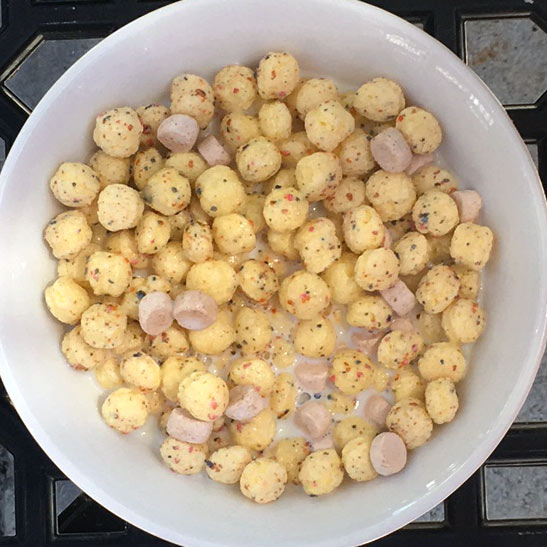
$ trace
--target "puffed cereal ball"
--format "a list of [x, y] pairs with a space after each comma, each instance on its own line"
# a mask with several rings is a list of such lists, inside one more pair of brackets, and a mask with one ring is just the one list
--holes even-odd
[[265, 350], [271, 340], [271, 326], [267, 315], [263, 311], [247, 307], [243, 307], [237, 312], [234, 323], [236, 335], [236, 342], [241, 346], [241, 350], [244, 355], [258, 353]]
[[123, 384], [123, 380], [120, 374], [119, 365], [115, 359], [108, 359], [98, 365], [94, 370], [96, 380], [103, 389], [107, 390], [111, 390], [119, 387]]
[[161, 457], [169, 468], [174, 472], [185, 475], [194, 475], [200, 473], [204, 465], [208, 452], [208, 448], [207, 443], [197, 444], [180, 441], [172, 437], [168, 437], [161, 446], [160, 451]]
[[251, 462], [244, 468], [240, 481], [240, 490], [246, 497], [257, 503], [262, 504], [268, 503], [274, 501], [280, 497], [284, 491], [287, 480], [287, 473], [284, 467], [279, 463], [271, 458], [260, 457]]
[[129, 158], [118, 158], [110, 156], [101, 150], [97, 150], [91, 157], [88, 163], [89, 167], [95, 172], [99, 179], [101, 189], [110, 184], [128, 184], [130, 177], [130, 167], [131, 163]]
[[459, 222], [459, 216], [456, 204], [452, 198], [445, 193], [438, 190], [430, 190], [418, 198], [412, 209], [412, 218], [415, 224], [417, 231], [424, 234], [430, 234], [434, 236], [441, 236], [446, 234], [452, 230]]
[[378, 476], [370, 460], [370, 448], [372, 440], [370, 437], [356, 437], [345, 445], [342, 451], [342, 461], [345, 469], [350, 478], [356, 481], [361, 482], [372, 480]]
[[205, 462], [206, 466], [206, 472], [209, 477], [215, 481], [225, 484], [234, 484], [238, 482], [245, 467], [251, 462], [252, 458], [249, 449], [244, 447], [235, 445], [221, 448], [212, 453], [210, 457]]
[[400, 266], [399, 271], [400, 275], [415, 275], [425, 268], [429, 259], [429, 249], [428, 242], [424, 235], [417, 232], [409, 232], [399, 239], [395, 244], [393, 248], [399, 259]]
[[268, 243], [272, 251], [279, 254], [292, 261], [299, 259], [299, 253], [294, 244], [294, 240], [296, 233], [295, 231], [289, 232], [278, 232], [269, 228], [267, 235]]
[[265, 137], [257, 137], [250, 140], [245, 144], [239, 147], [236, 154], [236, 163], [239, 171], [243, 179], [250, 183], [258, 183], [266, 180], [274, 175], [281, 168], [281, 155], [278, 149], [274, 143]]
[[336, 339], [336, 334], [332, 323], [327, 319], [323, 317], [316, 317], [318, 318], [308, 320], [300, 321], [294, 330], [294, 345], [297, 352], [308, 357], [318, 358], [330, 356], [335, 349]]
[[151, 265], [153, 272], [164, 278], [172, 284], [177, 284], [184, 280], [192, 264], [187, 258], [182, 247], [179, 242], [171, 241], [165, 247], [154, 254], [151, 261]]
[[458, 189], [458, 182], [455, 176], [447, 170], [434, 165], [427, 165], [419, 170], [412, 178], [413, 183], [419, 196], [430, 190], [438, 190], [449, 194]]
[[410, 397], [423, 401], [426, 386], [426, 382], [412, 370], [408, 367], [406, 367], [396, 373], [391, 384], [391, 388], [395, 397], [395, 401], [397, 402]]
[[294, 247], [298, 250], [305, 267], [309, 272], [318, 274], [322, 272], [341, 256], [341, 244], [336, 234], [335, 224], [327, 218], [316, 218], [304, 224], [298, 231], [294, 239]]
[[225, 381], [221, 378], [209, 372], [194, 372], [184, 378], [181, 382], [178, 393], [178, 400], [182, 408], [186, 409], [194, 418], [204, 421], [214, 421], [223, 414], [228, 404], [229, 398], [229, 392]]
[[162, 361], [174, 354], [181, 354], [186, 352], [189, 348], [189, 343], [185, 331], [177, 324], [173, 322], [170, 327], [159, 335], [154, 336], [150, 335], [146, 338], [147, 343], [146, 346], [148, 352], [155, 358]]
[[220, 126], [220, 134], [224, 143], [231, 153], [235, 153], [238, 148], [253, 139], [261, 135], [258, 118], [241, 113], [230, 113], [223, 117]]
[[395, 81], [380, 77], [372, 80], [362, 85], [357, 91], [353, 103], [353, 108], [361, 115], [371, 120], [378, 122], [384, 122], [393, 119], [405, 106], [405, 100], [403, 92], [400, 86]]
[[340, 451], [345, 447], [347, 443], [358, 437], [363, 437], [373, 439], [378, 433], [377, 427], [366, 421], [362, 418], [357, 416], [348, 416], [337, 422], [334, 428], [333, 435], [334, 446]]
[[282, 165], [286, 168], [294, 168], [300, 159], [315, 152], [317, 149], [310, 141], [305, 131], [300, 131], [290, 135], [288, 138], [283, 140], [278, 143], [278, 147], [282, 157]]
[[393, 312], [391, 308], [381, 296], [373, 295], [364, 295], [349, 303], [346, 315], [346, 320], [350, 326], [362, 327], [370, 330], [383, 329], [388, 328], [393, 318]]
[[[122, 230], [116, 232], [110, 233], [107, 238], [105, 247], [107, 251], [118, 254], [128, 260], [130, 265], [136, 269], [144, 269], [148, 267], [149, 263], [149, 258], [145, 255], [139, 253], [135, 234], [133, 230]], [[98, 247], [96, 250], [100, 250]]]
[[268, 447], [274, 439], [277, 431], [276, 418], [274, 413], [271, 409], [266, 408], [249, 421], [245, 423], [233, 421], [230, 425], [230, 430], [235, 443], [253, 450], [261, 451]]
[[272, 101], [274, 102], [264, 104], [260, 109], [258, 115], [260, 130], [265, 137], [273, 141], [277, 141], [290, 137], [292, 126], [292, 118], [288, 107], [283, 103], [279, 101]]
[[79, 321], [82, 314], [90, 305], [90, 299], [86, 290], [79, 285], [72, 279], [68, 277], [59, 277], [54, 283], [45, 289], [44, 294], [47, 307], [53, 316], [60, 321], [64, 323], [73, 325]]
[[195, 263], [200, 263], [212, 258], [214, 253], [213, 240], [213, 234], [208, 224], [204, 222], [195, 220], [191, 220], [189, 224], [185, 227], [182, 238], [182, 248], [185, 255], [188, 260]]
[[271, 409], [276, 415], [278, 419], [285, 419], [293, 413], [295, 409], [295, 403], [298, 392], [295, 383], [294, 379], [291, 373], [280, 373], [275, 379], [270, 398], [270, 405]]
[[228, 374], [228, 379], [231, 384], [238, 385], [253, 385], [262, 397], [268, 397], [271, 393], [272, 388], [275, 380], [275, 376], [269, 364], [264, 360], [257, 358], [240, 358], [232, 362]]
[[465, 358], [460, 348], [456, 344], [448, 342], [438, 342], [430, 345], [418, 363], [419, 372], [426, 381], [430, 381], [444, 377], [449, 378], [455, 383], [459, 382], [465, 375], [467, 367]]
[[209, 261], [193, 265], [188, 272], [186, 280], [186, 288], [189, 290], [198, 290], [212, 296], [219, 305], [227, 302], [231, 299], [237, 288], [238, 284], [236, 275], [232, 267], [226, 262], [222, 260], [207, 260]]
[[300, 118], [304, 120], [307, 113], [327, 101], [334, 101], [338, 99], [338, 91], [334, 82], [327, 78], [311, 78], [303, 83], [300, 87], [296, 96], [296, 109]]
[[136, 153], [140, 144], [140, 138], [143, 131], [143, 127], [137, 113], [131, 107], [119, 107], [97, 115], [95, 128], [93, 132], [93, 138], [98, 147], [102, 149], [105, 153], [111, 156], [121, 158], [126, 158]]
[[145, 343], [145, 339], [146, 335], [137, 321], [129, 321], [124, 335], [123, 342], [113, 350], [116, 355], [123, 355], [129, 352], [136, 352], [141, 351]]
[[412, 106], [401, 111], [397, 117], [396, 122], [396, 127], [403, 135], [411, 148], [413, 153], [418, 154], [427, 154], [435, 151], [441, 143], [442, 139], [442, 130], [436, 118], [429, 112], [418, 107]]
[[347, 112], [341, 104], [337, 101], [328, 101], [323, 103], [319, 106], [309, 111], [305, 118], [305, 125], [306, 133], [310, 141], [321, 150], [331, 152], [355, 130], [355, 121], [351, 114]]
[[411, 212], [416, 200], [416, 192], [414, 186], [410, 177], [404, 173], [389, 173], [380, 169], [371, 175], [366, 184], [366, 196], [368, 200], [374, 207], [384, 222], [401, 219], [400, 218]]
[[317, 152], [300, 159], [296, 166], [295, 176], [297, 188], [303, 193], [305, 198], [309, 201], [318, 201], [326, 198], [334, 193], [342, 178], [342, 171], [339, 158], [334, 154], [329, 152]]
[[189, 208], [180, 212], [175, 215], [170, 215], [167, 219], [171, 227], [170, 234], [170, 240], [175, 241], [180, 243], [182, 239], [184, 230], [192, 220], [192, 216], [190, 212], [190, 206]]
[[308, 213], [309, 205], [303, 194], [295, 188], [291, 187], [271, 191], [266, 197], [263, 214], [267, 225], [273, 230], [277, 232], [289, 232], [298, 228], [305, 222]]
[[162, 122], [170, 115], [169, 109], [163, 105], [159, 104], [149, 104], [138, 107], [136, 111], [140, 119], [143, 126], [143, 132], [140, 138], [141, 146], [146, 148], [156, 146], [159, 144], [157, 140], [157, 131]]
[[161, 389], [167, 399], [173, 402], [177, 401], [179, 386], [183, 379], [195, 372], [206, 372], [206, 367], [203, 362], [194, 357], [186, 357], [174, 355], [167, 358], [163, 363], [161, 367]]
[[274, 458], [286, 469], [288, 481], [294, 484], [300, 484], [299, 475], [302, 463], [306, 457], [310, 454], [310, 443], [303, 438], [298, 437], [296, 438], [288, 438], [280, 440], [277, 444], [273, 452]]
[[259, 233], [266, 225], [263, 214], [263, 210], [265, 201], [265, 195], [257, 194], [252, 194], [247, 196], [242, 212], [243, 216], [248, 220], [255, 234]]
[[239, 211], [245, 201], [245, 190], [235, 171], [226, 166], [215, 166], [208, 169], [197, 178], [196, 183], [196, 193], [199, 197], [200, 203], [203, 209], [209, 216], [214, 217], [225, 215]]
[[312, 319], [325, 310], [330, 305], [330, 290], [327, 284], [318, 276], [303, 270], [300, 270], [285, 278], [281, 284], [279, 292], [279, 297], [281, 305], [286, 311], [294, 315], [299, 319]]
[[146, 185], [142, 191], [142, 198], [147, 205], [156, 211], [167, 216], [175, 214], [187, 207], [190, 202], [191, 196], [191, 188], [189, 180], [180, 174], [176, 169], [169, 167], [165, 167], [154, 174], [149, 178]]
[[460, 282], [455, 272], [449, 266], [441, 265], [436, 265], [429, 270], [420, 281], [416, 294], [416, 298], [423, 307], [425, 311], [431, 314], [436, 314], [445, 310], [459, 293]]
[[343, 225], [344, 240], [350, 249], [355, 253], [361, 253], [364, 251], [377, 248], [383, 244], [385, 236], [385, 228], [379, 215], [374, 208], [367, 205], [360, 206], [349, 210], [344, 214]]
[[459, 401], [453, 381], [448, 378], [439, 378], [428, 383], [425, 392], [425, 403], [427, 411], [429, 415], [435, 424], [443, 424], [452, 421], [459, 407]]
[[353, 176], [347, 176], [342, 178], [334, 193], [323, 200], [323, 204], [326, 210], [335, 213], [344, 213], [365, 203], [365, 185], [363, 181]]
[[260, 303], [266, 303], [279, 290], [279, 281], [273, 269], [263, 262], [252, 259], [243, 263], [239, 270], [238, 277], [239, 283], [242, 290], [248, 297]]
[[348, 176], [362, 177], [371, 171], [375, 167], [375, 162], [370, 149], [370, 136], [365, 133], [361, 128], [356, 128], [339, 146], [336, 150], [336, 152], [340, 159], [343, 175]]
[[70, 207], [83, 207], [91, 204], [97, 195], [101, 187], [98, 175], [89, 167], [82, 163], [76, 163], [67, 162], [62, 163], [49, 182], [50, 188], [56, 199], [64, 205]]
[[256, 236], [250, 223], [244, 216], [234, 213], [226, 215], [219, 216], [214, 219], [212, 229], [214, 240], [220, 252], [230, 255], [249, 252], [254, 248], [256, 241]]
[[423, 338], [426, 345], [432, 344], [446, 340], [446, 336], [441, 323], [441, 313], [436, 314], [432, 314], [422, 311], [418, 314], [417, 319], [418, 329]]
[[422, 402], [416, 399], [408, 398], [400, 401], [395, 404], [390, 411], [386, 419], [386, 424], [389, 430], [399, 435], [405, 443], [407, 449], [414, 449], [424, 444], [431, 436], [433, 427], [433, 423], [426, 411]]
[[135, 352], [125, 356], [120, 365], [120, 373], [125, 383], [143, 392], [154, 391], [159, 388], [161, 381], [161, 373], [159, 365], [148, 354], [141, 352]]
[[442, 315], [442, 326], [448, 337], [451, 341], [462, 344], [472, 343], [478, 339], [484, 329], [486, 320], [484, 311], [475, 301], [468, 299], [461, 298], [455, 300], [452, 304], [445, 309]]
[[342, 461], [334, 449], [327, 449], [314, 452], [307, 456], [303, 462], [299, 474], [299, 478], [306, 493], [311, 496], [317, 496], [330, 493], [340, 485], [344, 476], [343, 465]]
[[132, 228], [136, 226], [142, 215], [144, 210], [144, 203], [137, 191], [125, 185], [119, 184], [111, 184], [104, 188], [99, 195], [98, 202], [98, 218], [100, 223], [109, 231], [117, 231]]
[[102, 405], [101, 412], [103, 418], [106, 424], [110, 427], [121, 433], [128, 433], [137, 429], [144, 424], [148, 416], [148, 405], [146, 397], [142, 394], [135, 390], [121, 387], [117, 389], [108, 396]]
[[351, 253], [343, 253], [341, 258], [329, 266], [322, 275], [322, 277], [328, 285], [332, 293], [332, 300], [334, 303], [346, 305], [357, 299], [362, 293], [361, 287], [355, 282], [354, 275], [354, 267], [358, 256]]
[[172, 153], [165, 161], [165, 166], [175, 168], [180, 174], [188, 179], [193, 184], [199, 176], [208, 168], [208, 165], [201, 155], [196, 152], [179, 152], [177, 153]]
[[354, 411], [357, 403], [356, 398], [338, 391], [334, 391], [327, 395], [326, 406], [330, 412], [335, 413], [347, 414]]
[[85, 215], [80, 210], [72, 210], [61, 213], [49, 222], [44, 231], [44, 238], [49, 245], [54, 256], [59, 259], [68, 258], [73, 258], [90, 244], [92, 236], [92, 231], [87, 222]]
[[169, 241], [171, 226], [166, 217], [147, 210], [143, 215], [139, 221], [136, 228], [135, 233], [136, 240], [139, 253], [149, 254], [153, 254], [164, 248]]
[[191, 74], [183, 74], [174, 78], [171, 85], [171, 90], [170, 97], [172, 114], [185, 114], [194, 118], [202, 129], [206, 128], [213, 116], [214, 112], [214, 95], [213, 90], [207, 81], [199, 76]]
[[493, 241], [493, 234], [490, 228], [471, 223], [463, 223], [456, 227], [450, 245], [450, 254], [457, 264], [461, 264], [475, 271], [480, 271], [486, 264], [489, 259]]
[[111, 349], [116, 347], [123, 342], [124, 334], [127, 324], [127, 316], [120, 310], [119, 306], [111, 304], [104, 304], [98, 303], [91, 306], [84, 311], [81, 317], [81, 334], [86, 343], [95, 348], [104, 349]]
[[122, 295], [129, 286], [132, 278], [132, 270], [128, 260], [124, 257], [118, 254], [101, 251], [97, 251], [90, 256], [86, 265], [86, 278], [95, 295], [107, 295], [117, 297]]
[[101, 363], [106, 362], [108, 355], [108, 351], [103, 349], [95, 348], [87, 344], [83, 338], [81, 326], [77, 326], [64, 334], [61, 345], [62, 352], [69, 365], [74, 369], [79, 371], [86, 370], [90, 370], [101, 365]]
[[228, 65], [221, 69], [215, 76], [213, 86], [213, 90], [219, 106], [227, 112], [238, 112], [247, 110], [253, 103], [257, 95], [255, 77], [252, 69], [248, 67], [237, 65]]
[[391, 249], [377, 248], [379, 249], [365, 250], [357, 260], [355, 266], [355, 279], [361, 288], [367, 291], [371, 291], [387, 289], [393, 285], [397, 279], [399, 268], [399, 261], [394, 253]]
[[354, 395], [365, 389], [371, 387], [373, 380], [374, 363], [363, 353], [359, 351], [351, 349], [341, 349], [335, 355], [329, 373], [329, 378], [342, 393], [349, 395]]
[[390, 369], [397, 369], [409, 365], [420, 353], [424, 345], [422, 337], [416, 332], [411, 332], [400, 330], [393, 330], [382, 338], [378, 347], [378, 363], [383, 366]]
[[151, 176], [164, 168], [164, 159], [156, 148], [148, 148], [137, 153], [133, 159], [132, 168], [133, 180], [137, 189], [142, 190], [146, 185]]
[[297, 60], [291, 55], [285, 52], [270, 52], [260, 60], [258, 67], [256, 71], [257, 79], [258, 93], [262, 99], [282, 99], [289, 95], [299, 83], [300, 73]]
[[468, 298], [466, 299], [476, 300], [480, 287], [480, 272], [470, 269], [463, 265], [459, 264], [456, 264], [451, 266], [460, 281], [460, 287], [458, 295], [462, 298]]
[[225, 350], [235, 341], [236, 335], [230, 314], [225, 310], [220, 310], [214, 323], [205, 329], [199, 330], [189, 331], [189, 337], [192, 347], [197, 351], [206, 354], [214, 355], [222, 353]]

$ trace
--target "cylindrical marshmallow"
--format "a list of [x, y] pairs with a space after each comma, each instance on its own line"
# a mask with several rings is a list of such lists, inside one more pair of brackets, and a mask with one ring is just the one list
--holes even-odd
[[218, 306], [215, 300], [210, 296], [198, 290], [187, 290], [178, 295], [175, 300], [173, 313], [176, 320], [180, 326], [189, 330], [202, 330], [213, 324], [216, 320], [218, 312]]
[[229, 165], [231, 160], [230, 156], [215, 136], [209, 135], [197, 147], [199, 152], [203, 157], [209, 166], [224, 165]]
[[225, 411], [225, 415], [230, 418], [237, 421], [245, 422], [250, 420], [260, 413], [267, 405], [266, 400], [260, 396], [254, 386], [250, 385], [238, 385], [230, 390], [230, 394], [229, 403]]
[[412, 159], [412, 152], [402, 133], [397, 129], [390, 127], [381, 132], [370, 141], [370, 148], [372, 155], [381, 168], [385, 171], [392, 173], [399, 173], [405, 171]]
[[310, 363], [301, 363], [296, 366], [294, 370], [295, 376], [302, 388], [313, 393], [320, 393], [325, 389], [328, 375], [328, 365], [323, 363], [318, 364]]
[[331, 423], [331, 415], [327, 408], [321, 403], [317, 401], [312, 401], [297, 409], [295, 417], [295, 423], [300, 429], [312, 439], [319, 439], [325, 435], [329, 430]]
[[157, 133], [157, 138], [166, 148], [175, 153], [184, 152], [189, 152], [196, 142], [199, 132], [199, 126], [195, 119], [185, 114], [175, 114], [164, 119], [158, 128]]
[[407, 450], [404, 441], [397, 434], [390, 432], [384, 432], [375, 437], [371, 443], [370, 454], [370, 458], [372, 465], [377, 473], [384, 476], [391, 475], [397, 473], [403, 469], [407, 460]]
[[138, 313], [140, 325], [143, 331], [150, 335], [156, 336], [167, 330], [171, 325], [173, 321], [173, 303], [169, 295], [163, 292], [155, 291], [146, 295], [140, 300]]
[[364, 415], [366, 419], [375, 425], [380, 429], [385, 429], [386, 419], [389, 412], [392, 406], [385, 398], [380, 395], [372, 394], [366, 401], [364, 407]]
[[169, 436], [173, 437], [181, 441], [192, 443], [202, 443], [207, 442], [213, 429], [213, 422], [205, 422], [194, 418], [184, 410], [180, 408], [175, 408], [171, 412], [167, 421], [166, 429]]
[[466, 190], [462, 191], [456, 191], [450, 194], [456, 203], [459, 213], [460, 223], [474, 223], [477, 221], [482, 205], [482, 199], [479, 193], [473, 190]]
[[409, 313], [414, 307], [416, 303], [416, 300], [414, 295], [404, 282], [398, 279], [394, 285], [388, 289], [380, 290], [380, 294], [393, 310], [396, 313], [400, 316], [403, 316]]

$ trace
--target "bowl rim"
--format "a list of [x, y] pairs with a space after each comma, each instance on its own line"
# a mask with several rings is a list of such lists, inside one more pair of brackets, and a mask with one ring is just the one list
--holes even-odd
[[[444, 500], [465, 482], [484, 462], [497, 446], [513, 423], [531, 388], [547, 345], [547, 287], [542, 291], [542, 298], [538, 300], [546, 309], [533, 341], [538, 342], [536, 351], [528, 359], [535, 360], [534, 373], [516, 383], [506, 405], [484, 441], [479, 444], [466, 462], [429, 493], [410, 507], [398, 512], [387, 526], [381, 523], [374, 527], [373, 535], [365, 539], [367, 543], [387, 535], [411, 522]], [[186, 545], [217, 546], [208, 540], [166, 528], [131, 509], [102, 489], [62, 452], [57, 451], [55, 444], [45, 428], [27, 406], [23, 393], [13, 377], [0, 338], [0, 374], [7, 392], [18, 414], [34, 439], [53, 462], [71, 481], [100, 504], [132, 525], [160, 538], [173, 542], [184, 541]], [[184, 0], [161, 7], [130, 22], [103, 39], [70, 67], [45, 94], [26, 121], [13, 144], [0, 174], [0, 202], [9, 176], [15, 165], [29, 135], [48, 106], [71, 81], [74, 75], [83, 70], [90, 61], [107, 53], [109, 47], [169, 14], [174, 15], [179, 11], [199, 3], [202, 10], [213, 6], [220, 0]], [[477, 87], [491, 99], [495, 115], [509, 125], [510, 137], [518, 148], [514, 153], [525, 157], [537, 184], [538, 196], [542, 203], [544, 229], [547, 225], [547, 203], [539, 175], [528, 150], [502, 104], [481, 79], [452, 51], [436, 39], [406, 20], [385, 10], [359, 0], [338, 0], [342, 9], [369, 11], [378, 21], [394, 20], [405, 29], [407, 34], [425, 42], [430, 47], [438, 50], [449, 59], [454, 67], [467, 73]], [[331, 538], [317, 542], [316, 546], [353, 545], [362, 544], [365, 530], [370, 531], [370, 527], [359, 529], [335, 540]], [[331, 0], [312, 0], [319, 5], [331, 5]], [[270, 0], [257, 0], [265, 3]]]

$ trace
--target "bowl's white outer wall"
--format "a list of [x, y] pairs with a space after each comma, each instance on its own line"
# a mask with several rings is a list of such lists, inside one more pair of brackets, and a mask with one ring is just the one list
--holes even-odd
[[[486, 87], [449, 51], [417, 28], [387, 13], [355, 1], [303, 0], [191, 0], [158, 10], [114, 33], [76, 63], [48, 92], [22, 130], [8, 158], [0, 179], [0, 255], [5, 263], [0, 273], [0, 374], [19, 413], [36, 440], [65, 474], [97, 501], [126, 520], [160, 537], [188, 546], [224, 545], [331, 546], [360, 544], [390, 532], [424, 513], [456, 489], [490, 454], [514, 419], [531, 385], [544, 347], [546, 299], [546, 209], [541, 187], [527, 151], [505, 113]], [[291, 51], [308, 71], [356, 86], [374, 75], [386, 75], [399, 81], [412, 99], [437, 114], [445, 129], [442, 158], [460, 177], [462, 186], [476, 188], [484, 195], [484, 220], [496, 233], [495, 250], [484, 282], [488, 328], [475, 349], [467, 379], [460, 388], [461, 410], [454, 423], [437, 429], [433, 440], [413, 454], [403, 474], [365, 484], [348, 484], [331, 495], [312, 499], [291, 491], [274, 504], [258, 507], [233, 490], [202, 477], [181, 477], [168, 472], [158, 458], [158, 437], [150, 432], [121, 437], [105, 427], [98, 416], [99, 390], [89, 375], [73, 372], [64, 363], [59, 348], [60, 329], [44, 309], [41, 290], [54, 276], [54, 264], [41, 238], [44, 225], [57, 210], [46, 183], [59, 162], [85, 160], [93, 149], [90, 136], [95, 113], [112, 106], [143, 104], [165, 94], [172, 76], [188, 70], [210, 78], [226, 63], [254, 64], [268, 50]]]

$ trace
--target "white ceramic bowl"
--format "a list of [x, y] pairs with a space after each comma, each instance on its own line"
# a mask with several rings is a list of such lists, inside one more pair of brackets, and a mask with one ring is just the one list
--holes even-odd
[[[546, 208], [538, 177], [525, 147], [506, 114], [488, 89], [449, 50], [410, 24], [376, 8], [350, 0], [188, 0], [149, 14], [110, 36], [74, 65], [53, 87], [32, 114], [13, 147], [0, 178], [0, 255], [4, 263], [0, 273], [0, 373], [14, 404], [33, 436], [64, 473], [97, 501], [127, 521], [168, 540], [188, 546], [224, 545], [345, 546], [366, 542], [397, 529], [436, 505], [473, 473], [496, 446], [515, 417], [531, 385], [544, 347], [547, 276]], [[228, 62], [252, 65], [268, 50], [287, 50], [293, 53], [307, 73], [334, 77], [342, 88], [354, 88], [374, 75], [386, 75], [401, 83], [410, 100], [435, 112], [445, 129], [441, 157], [459, 177], [463, 187], [477, 188], [484, 197], [484, 222], [494, 229], [496, 240], [492, 259], [484, 277], [484, 304], [488, 317], [488, 329], [474, 349], [468, 376], [459, 389], [462, 409], [453, 423], [437, 429], [432, 440], [412, 454], [408, 467], [399, 475], [365, 484], [347, 484], [329, 496], [312, 499], [293, 489], [274, 504], [261, 506], [248, 502], [239, 492], [199, 476], [183, 477], [169, 473], [158, 457], [160, 437], [152, 423], [146, 431], [123, 437], [105, 427], [98, 414], [100, 392], [91, 375], [73, 372], [64, 362], [59, 347], [61, 328], [48, 314], [42, 300], [43, 287], [54, 278], [55, 265], [42, 239], [43, 226], [58, 210], [46, 183], [61, 160], [85, 161], [92, 151], [91, 130], [96, 113], [109, 107], [166, 99], [170, 79], [185, 70], [211, 77]]]

